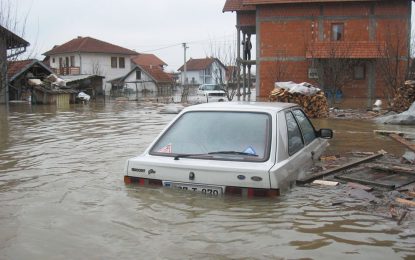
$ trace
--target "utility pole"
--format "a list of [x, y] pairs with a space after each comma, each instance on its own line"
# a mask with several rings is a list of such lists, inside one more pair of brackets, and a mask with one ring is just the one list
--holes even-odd
[[185, 86], [187, 74], [187, 70], [186, 57], [186, 49], [190, 47], [187, 47], [187, 43], [182, 43], [182, 45], [184, 49], [184, 70], [182, 82], [183, 86]]

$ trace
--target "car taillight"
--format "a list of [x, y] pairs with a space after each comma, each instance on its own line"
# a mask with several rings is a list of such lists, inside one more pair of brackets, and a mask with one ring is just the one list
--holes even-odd
[[231, 186], [227, 186], [225, 189], [225, 194], [234, 195], [239, 195], [245, 197], [275, 197], [280, 195], [279, 190], [277, 189], [269, 189], [253, 188], [237, 187]]
[[124, 176], [124, 180], [125, 184], [133, 184], [131, 183], [142, 185], [147, 185], [162, 186], [162, 182], [161, 180], [153, 179], [142, 178], [129, 176]]

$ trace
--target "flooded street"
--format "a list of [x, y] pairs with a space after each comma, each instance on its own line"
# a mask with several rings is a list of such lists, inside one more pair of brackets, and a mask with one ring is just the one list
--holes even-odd
[[[176, 259], [205, 258], [232, 259], [236, 258], [283, 259], [332, 259], [336, 257], [359, 259], [415, 259], [415, 222], [413, 218], [405, 221], [400, 225], [376, 212], [376, 208], [353, 200], [342, 205], [332, 206], [332, 202], [345, 195], [345, 191], [338, 187], [298, 187], [276, 199], [248, 199], [233, 197], [212, 198], [201, 195], [162, 188], [126, 186], [123, 181], [123, 170], [126, 159], [141, 153], [175, 115], [158, 113], [167, 105], [146, 102], [111, 102], [76, 105], [62, 109], [51, 106], [31, 106], [27, 104], [11, 104], [8, 111], [0, 106], [0, 259], [152, 259], [161, 258]], [[334, 154], [356, 151], [377, 151], [382, 149], [400, 156], [405, 150], [402, 145], [386, 137], [373, 134], [373, 129], [383, 129], [413, 132], [415, 128], [377, 125], [369, 121], [337, 120], [315, 120], [317, 126], [334, 128], [335, 134], [327, 153]]]

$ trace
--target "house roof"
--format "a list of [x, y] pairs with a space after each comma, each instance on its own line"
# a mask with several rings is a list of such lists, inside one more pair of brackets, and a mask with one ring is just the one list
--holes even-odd
[[255, 5], [276, 4], [299, 3], [323, 3], [328, 2], [326, 3], [333, 2], [369, 2], [384, 1], [382, 0], [226, 0], [223, 10], [223, 12], [232, 11], [249, 11], [254, 10], [256, 9]]
[[27, 41], [18, 36], [4, 27], [0, 25], [0, 37], [5, 39], [6, 43], [6, 48], [9, 49], [21, 48], [26, 47], [30, 45]]
[[141, 53], [136, 56], [132, 57], [131, 60], [134, 64], [138, 65], [151, 66], [161, 66], [159, 67], [167, 66], [167, 64], [156, 56], [157, 55], [151, 54], [145, 54]]
[[[204, 70], [208, 68], [212, 63], [216, 61], [224, 67], [225, 67], [220, 60], [216, 58], [210, 57], [211, 58], [195, 59], [189, 59], [186, 63], [186, 70], [189, 71], [195, 71]], [[184, 65], [177, 70], [179, 71], [183, 71], [184, 69]]]
[[103, 41], [90, 37], [78, 37], [71, 40], [61, 45], [57, 46], [46, 52], [42, 55], [48, 56], [56, 54], [69, 53], [79, 52], [96, 53], [122, 54], [125, 55], [137, 55], [138, 53], [134, 51]]
[[173, 78], [167, 73], [163, 71], [161, 67], [157, 66], [151, 66], [153, 65], [147, 66], [142, 65], [138, 65], [135, 67], [129, 72], [124, 76], [116, 78], [113, 79], [108, 81], [109, 82], [113, 84], [118, 84], [124, 82], [127, 77], [137, 70], [140, 70], [147, 74], [154, 82], [159, 83], [169, 83], [173, 81]]
[[32, 67], [32, 66], [37, 65], [43, 68], [50, 73], [54, 72], [46, 65], [40, 61], [39, 61], [35, 59], [32, 59], [28, 60], [12, 61], [8, 62], [8, 68], [7, 73], [8, 79], [9, 81], [13, 81], [15, 79], [20, 75]]
[[378, 58], [382, 57], [382, 55], [385, 45], [383, 42], [374, 42], [361, 41], [357, 42], [315, 42], [310, 45], [307, 50], [306, 55], [307, 58]]
[[143, 66], [139, 66], [142, 70], [146, 71], [155, 81], [159, 83], [166, 82], [172, 82], [173, 80], [171, 76], [167, 73], [162, 70], [163, 69], [158, 66], [147, 66], [141, 65]]
[[251, 5], [244, 5], [243, 0], [226, 0], [225, 4], [223, 8], [223, 12], [234, 11], [252, 11], [256, 10], [255, 6]]

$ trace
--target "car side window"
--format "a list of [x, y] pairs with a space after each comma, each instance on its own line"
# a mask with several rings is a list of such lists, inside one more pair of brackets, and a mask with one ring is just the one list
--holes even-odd
[[306, 145], [312, 142], [316, 137], [315, 129], [314, 128], [307, 116], [306, 116], [302, 110], [298, 109], [292, 111], [295, 117], [301, 128], [304, 139]]
[[288, 132], [288, 151], [289, 155], [293, 155], [304, 147], [304, 144], [301, 132], [299, 127], [292, 113], [290, 112], [286, 112], [287, 134]]

